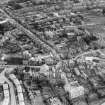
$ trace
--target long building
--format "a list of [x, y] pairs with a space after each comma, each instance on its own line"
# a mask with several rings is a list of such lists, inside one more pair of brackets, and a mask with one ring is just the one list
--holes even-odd
[[18, 97], [19, 105], [25, 105], [24, 98], [21, 85], [19, 81], [14, 74], [10, 74], [9, 77], [13, 82], [15, 84], [17, 91]]
[[10, 101], [10, 98], [8, 97], [10, 97], [8, 84], [3, 84], [4, 95], [4, 99], [2, 105], [9, 105]]

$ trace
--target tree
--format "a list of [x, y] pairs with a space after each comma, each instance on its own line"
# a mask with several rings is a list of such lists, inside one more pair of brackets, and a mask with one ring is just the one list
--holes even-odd
[[14, 9], [21, 9], [23, 7], [21, 6], [17, 3], [15, 2], [17, 1], [11, 1], [9, 2], [8, 3], [9, 7], [10, 6]]

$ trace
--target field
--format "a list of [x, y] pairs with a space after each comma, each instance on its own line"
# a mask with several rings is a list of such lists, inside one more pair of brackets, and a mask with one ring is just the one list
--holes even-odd
[[86, 11], [82, 13], [84, 15], [85, 19], [85, 24], [94, 24], [86, 27], [88, 31], [92, 33], [98, 37], [99, 38], [98, 43], [104, 46], [105, 46], [105, 16], [100, 12], [102, 11], [98, 11], [90, 10], [91, 11]]

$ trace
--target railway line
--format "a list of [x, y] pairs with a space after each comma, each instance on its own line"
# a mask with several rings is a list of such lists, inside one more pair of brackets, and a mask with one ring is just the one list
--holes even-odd
[[1, 6], [0, 12], [1, 10], [4, 14], [5, 12], [5, 15], [12, 21], [9, 21], [21, 30], [25, 32], [27, 36], [31, 38], [33, 42], [38, 43], [40, 43], [41, 47], [48, 50], [49, 51], [50, 50], [55, 57], [56, 55], [56, 58], [60, 59], [60, 57], [59, 57], [57, 48], [56, 48], [41, 38], [37, 36], [39, 35], [37, 33], [35, 34], [31, 31], [22, 25], [21, 22], [17, 21], [19, 20], [15, 18], [17, 17], [12, 16], [14, 15], [12, 14], [11, 13], [6, 11], [4, 7], [3, 9]]

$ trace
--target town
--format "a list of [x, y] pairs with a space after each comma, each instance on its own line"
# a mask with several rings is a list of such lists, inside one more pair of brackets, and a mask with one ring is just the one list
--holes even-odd
[[105, 0], [4, 0], [0, 0], [0, 105], [105, 105], [105, 34]]

